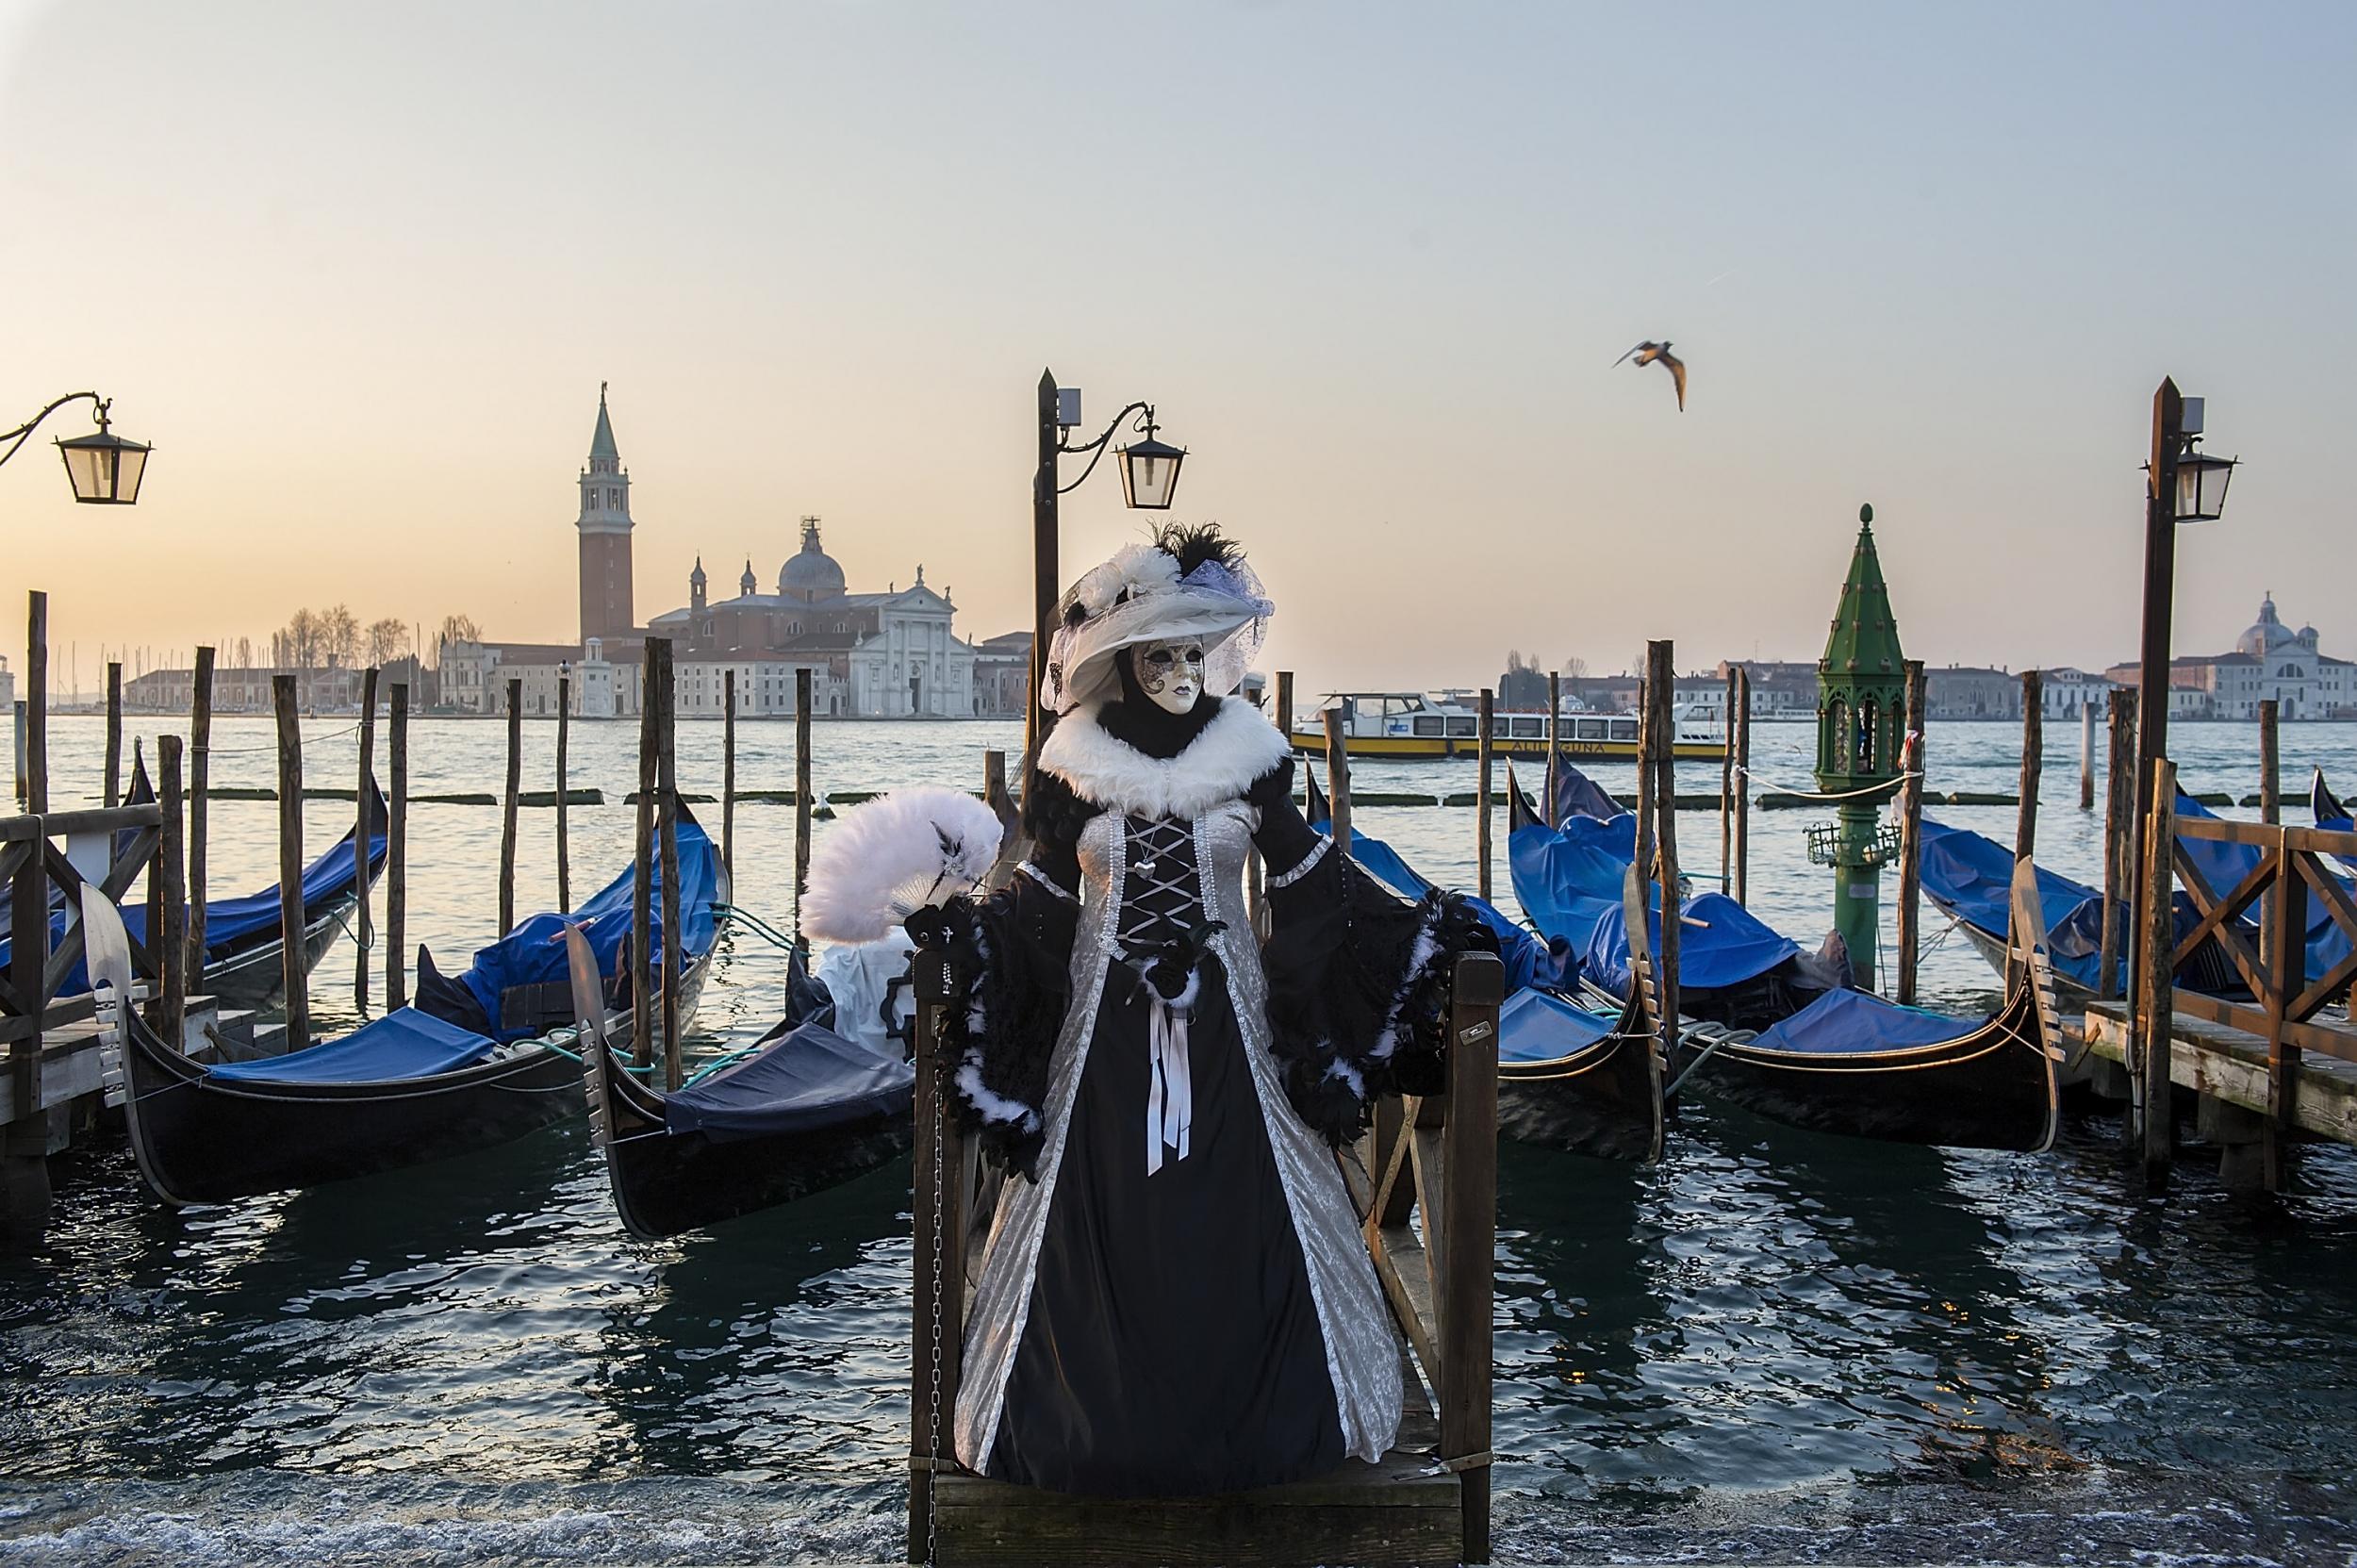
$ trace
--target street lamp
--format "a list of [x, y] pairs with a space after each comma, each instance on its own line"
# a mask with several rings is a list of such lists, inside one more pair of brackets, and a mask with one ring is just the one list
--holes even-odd
[[[1172, 506], [1185, 451], [1158, 439], [1154, 405], [1140, 401], [1126, 404], [1096, 439], [1075, 443], [1067, 433], [1081, 424], [1081, 397], [1079, 388], [1059, 388], [1052, 371], [1044, 371], [1038, 388], [1038, 458], [1034, 480], [1035, 624], [1026, 744], [1026, 790], [1038, 748], [1055, 718], [1038, 703], [1041, 671], [1054, 629], [1052, 622], [1061, 593], [1059, 497], [1085, 483], [1124, 424], [1144, 437], [1118, 448], [1126, 504], [1133, 509], [1165, 510]], [[1063, 454], [1093, 454], [1086, 468], [1071, 485], [1060, 485], [1059, 459]]]
[[12, 441], [0, 455], [0, 464], [14, 456], [35, 430], [52, 413], [70, 403], [86, 399], [93, 404], [98, 428], [94, 434], [57, 440], [77, 503], [98, 504], [133, 504], [137, 500], [150, 446], [114, 435], [110, 429], [110, 399], [102, 399], [95, 392], [84, 391], [55, 400], [26, 423], [0, 435], [0, 441]]
[[[2214, 457], [2198, 451], [2204, 421], [2203, 399], [2184, 399], [2172, 379], [2165, 378], [2155, 392], [2148, 478], [2145, 582], [2138, 688], [2139, 734], [2134, 791], [2135, 819], [2131, 832], [2130, 906], [2131, 976], [2145, 940], [2142, 916], [2147, 896], [2143, 831], [2152, 806], [2155, 766], [2166, 755], [2170, 687], [2175, 538], [2178, 524], [2212, 521], [2220, 517], [2234, 461]], [[2158, 1109], [2145, 1107], [2147, 1166], [2152, 1169], [2155, 1157], [2165, 1158], [2171, 1129], [2166, 1102]], [[2128, 1015], [2136, 1015], [2132, 997]], [[2101, 979], [2108, 991], [2111, 976]]]

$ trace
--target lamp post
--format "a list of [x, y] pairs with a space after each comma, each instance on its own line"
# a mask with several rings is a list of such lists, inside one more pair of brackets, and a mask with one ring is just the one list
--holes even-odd
[[[2235, 460], [2216, 458], [2198, 451], [2204, 425], [2204, 400], [2183, 398], [2172, 378], [2165, 378], [2154, 394], [2151, 456], [2148, 468], [2146, 553], [2138, 701], [2140, 725], [2134, 784], [2135, 812], [2131, 833], [2130, 975], [2137, 974], [2145, 938], [2143, 915], [2148, 896], [2144, 829], [2153, 803], [2155, 765], [2167, 755], [2175, 536], [2178, 524], [2212, 521], [2220, 517]], [[2158, 1077], [2163, 1102], [2158, 1110], [2146, 1106], [2146, 1148], [2166, 1150], [2169, 1123], [2166, 1098], [2167, 1080], [2165, 1070]], [[2146, 1051], [2165, 1048], [2165, 1042], [2137, 1042]], [[2128, 1010], [2133, 1031], [2136, 1008]]]
[[[1055, 719], [1038, 699], [1061, 593], [1059, 497], [1088, 480], [1125, 421], [1144, 437], [1115, 449], [1121, 467], [1126, 505], [1133, 509], [1167, 510], [1173, 503], [1185, 451], [1158, 439], [1154, 405], [1140, 401], [1127, 404], [1096, 439], [1075, 444], [1068, 433], [1081, 424], [1081, 389], [1059, 387], [1052, 370], [1046, 370], [1038, 386], [1038, 455], [1034, 480], [1035, 622], [1026, 742], [1025, 786], [1027, 801], [1038, 750]], [[1063, 454], [1093, 454], [1085, 470], [1071, 485], [1060, 485], [1059, 459]]]
[[151, 446], [114, 435], [110, 428], [110, 399], [102, 399], [93, 391], [81, 391], [54, 400], [29, 421], [0, 435], [0, 442], [12, 442], [0, 452], [0, 465], [15, 455], [48, 416], [69, 404], [88, 399], [93, 405], [98, 429], [92, 434], [57, 440], [77, 503], [98, 504], [135, 504]]

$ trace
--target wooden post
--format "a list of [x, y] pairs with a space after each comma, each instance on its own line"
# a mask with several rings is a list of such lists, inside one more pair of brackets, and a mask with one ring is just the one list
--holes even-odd
[[1722, 890], [1733, 894], [1733, 799], [1736, 777], [1736, 708], [1739, 698], [1739, 667], [1728, 670], [1724, 708], [1722, 746], [1722, 786], [1720, 794], [1720, 826], [1722, 855], [1721, 883]]
[[913, 1182], [912, 1399], [910, 1510], [906, 1557], [910, 1562], [931, 1562], [933, 1467], [953, 1464], [950, 1430], [962, 1370], [964, 1288], [964, 1138], [949, 1101], [949, 1080], [956, 1066], [944, 1039], [948, 1011], [957, 999], [954, 976], [941, 954], [921, 949], [911, 960], [916, 1012], [914, 1021], [915, 1070]]
[[1926, 753], [1925, 718], [1926, 678], [1922, 660], [1904, 661], [1904, 704], [1903, 757], [1905, 773], [1902, 793], [1901, 860], [1896, 918], [1897, 970], [1894, 996], [1902, 1005], [1913, 1005], [1917, 999], [1920, 943], [1921, 812]]
[[380, 669], [370, 666], [364, 671], [358, 747], [355, 836], [355, 885], [358, 896], [356, 927], [355, 1007], [364, 1017], [369, 1007], [373, 933], [368, 869], [371, 841], [376, 828], [372, 785], [373, 782], [376, 697]]
[[[1489, 1453], [1492, 1446], [1492, 1379], [1497, 1157], [1497, 1018], [1504, 993], [1502, 964], [1493, 954], [1469, 954], [1457, 958], [1451, 998], [1448, 1098], [1442, 1131], [1442, 1215], [1438, 1309], [1439, 1365], [1437, 1376], [1442, 1457], [1452, 1461]], [[1485, 1461], [1461, 1470], [1462, 1562], [1486, 1563], [1490, 1558], [1491, 1467]]]
[[24, 842], [25, 854], [16, 867], [10, 884], [11, 933], [9, 974], [21, 1015], [29, 1024], [29, 1032], [9, 1044], [9, 1064], [17, 1103], [29, 1107], [43, 1103], [42, 1023], [49, 998], [46, 975], [50, 955], [47, 892], [49, 875], [45, 860], [45, 824], [34, 820]]
[[2122, 994], [2118, 970], [2126, 943], [2123, 920], [2134, 875], [2130, 860], [2134, 812], [2137, 693], [2123, 685], [2110, 694], [2104, 840], [2104, 896], [2101, 920], [2098, 997], [2108, 1000]]
[[1560, 673], [1551, 670], [1548, 675], [1548, 701], [1549, 708], [1546, 729], [1548, 754], [1544, 776], [1546, 793], [1541, 819], [1550, 827], [1558, 825], [1556, 816], [1560, 761], [1559, 741], [1560, 707]]
[[2260, 749], [2262, 774], [2260, 796], [2261, 820], [2269, 825], [2281, 825], [2280, 760], [2278, 743], [2279, 701], [2275, 699], [2265, 699], [2259, 704]]
[[123, 728], [122, 665], [120, 661], [108, 661], [106, 674], [106, 708], [104, 804], [107, 809], [114, 809], [122, 803], [122, 778], [121, 774]]
[[1494, 742], [1494, 692], [1490, 688], [1482, 688], [1478, 701], [1476, 832], [1477, 867], [1476, 871], [1477, 894], [1486, 901], [1492, 898], [1492, 803]]
[[2268, 985], [2263, 1003], [2266, 1015], [2267, 1114], [2262, 1134], [2262, 1181], [2268, 1191], [2282, 1190], [2288, 1134], [2293, 1129], [2294, 1091], [2301, 1052], [2299, 1045], [2284, 1038], [2286, 1021], [2291, 1021], [2293, 1003], [2305, 988], [2309, 885], [2298, 862], [2298, 854], [2279, 833], [2270, 852], [2276, 863], [2274, 881], [2257, 912], [2263, 935], [2263, 968]]
[[1294, 733], [1294, 706], [1295, 694], [1294, 672], [1280, 669], [1276, 676], [1276, 718], [1278, 728], [1291, 742]]
[[2081, 710], [2081, 752], [2080, 810], [2092, 812], [2095, 793], [2096, 719], [2092, 701], [2083, 701]]
[[521, 755], [521, 678], [513, 676], [506, 682], [506, 750], [503, 810], [503, 820], [498, 878], [498, 932], [503, 937], [514, 928], [514, 885], [518, 845]]
[[1680, 1012], [1679, 966], [1682, 931], [1678, 864], [1675, 841], [1675, 727], [1673, 716], [1674, 669], [1673, 645], [1669, 639], [1648, 642], [1648, 721], [1644, 727], [1651, 744], [1651, 758], [1646, 769], [1654, 775], [1661, 934], [1655, 956], [1660, 969], [1659, 990], [1663, 1003], [1663, 1043], [1678, 1038]]
[[33, 816], [45, 815], [48, 810], [48, 774], [46, 738], [48, 651], [47, 642], [47, 597], [44, 590], [31, 590], [28, 595], [28, 624], [26, 652], [25, 774], [25, 811]]
[[798, 942], [800, 938], [800, 907], [807, 886], [811, 851], [814, 803], [812, 798], [812, 737], [813, 671], [806, 667], [796, 671], [796, 772], [795, 794], [796, 819], [794, 848], [794, 929]]
[[1329, 833], [1338, 850], [1347, 853], [1352, 845], [1349, 765], [1343, 710], [1338, 707], [1326, 710], [1324, 717], [1327, 739], [1327, 762], [1328, 770]]
[[658, 734], [658, 823], [660, 864], [662, 944], [659, 956], [661, 1013], [667, 1088], [676, 1092], [684, 1082], [684, 1044], [681, 1037], [681, 983], [684, 970], [682, 925], [683, 917], [677, 831], [678, 798], [675, 746], [675, 709], [676, 692], [673, 647], [668, 640], [662, 650], [661, 714]]
[[2153, 765], [2150, 786], [2151, 802], [2144, 833], [2144, 907], [2137, 912], [2142, 926], [2136, 952], [2135, 1044], [2139, 1048], [2137, 1093], [2144, 1170], [2148, 1182], [2165, 1182], [2173, 1148], [2170, 1065], [2173, 1015], [2172, 962], [2175, 941], [2173, 904], [2175, 765], [2164, 757]]
[[195, 649], [191, 699], [191, 729], [189, 751], [187, 871], [188, 933], [187, 969], [193, 984], [203, 985], [206, 939], [207, 841], [210, 735], [215, 650], [207, 645]]
[[286, 1049], [300, 1050], [310, 1043], [304, 889], [302, 744], [295, 675], [280, 672], [272, 678], [277, 734], [282, 949], [282, 976], [285, 992]]
[[407, 735], [410, 688], [405, 682], [391, 685], [388, 721], [388, 761], [390, 779], [387, 829], [386, 982], [387, 1006], [395, 1010], [406, 1003], [405, 936], [405, 852], [408, 778]]
[[1033, 493], [1034, 612], [1031, 678], [1027, 701], [1025, 799], [1028, 803], [1039, 750], [1055, 722], [1054, 715], [1041, 705], [1040, 692], [1055, 630], [1056, 607], [1061, 596], [1059, 559], [1059, 483], [1058, 454], [1063, 435], [1059, 420], [1059, 390], [1052, 369], [1044, 369], [1036, 389], [1037, 450]]
[[1749, 751], [1751, 728], [1750, 693], [1751, 684], [1748, 667], [1739, 667], [1738, 673], [1739, 701], [1737, 709], [1736, 778], [1732, 882], [1729, 890], [1739, 904], [1747, 904], [1748, 872]]
[[557, 907], [562, 911], [570, 912], [569, 836], [569, 747], [570, 687], [569, 673], [559, 675], [555, 772], [555, 851], [557, 888]]
[[155, 1027], [162, 1039], [176, 1048], [184, 1042], [189, 971], [186, 921], [187, 899], [183, 871], [184, 837], [183, 742], [178, 735], [167, 734], [158, 737], [160, 832], [150, 882], [160, 884], [159, 924], [150, 929], [158, 934], [156, 947], [160, 971], [158, 993], [152, 1014]]
[[26, 797], [25, 720], [27, 705], [24, 699], [16, 699], [12, 704], [12, 750], [14, 761], [14, 797], [21, 808]]
[[736, 717], [736, 670], [731, 668], [723, 671], [724, 688], [722, 822], [721, 859], [723, 867], [733, 871], [733, 816], [736, 797], [735, 739]]
[[[2038, 799], [2042, 771], [2042, 678], [2038, 669], [2025, 669], [2020, 676], [2023, 708], [2023, 733], [2014, 862], [2017, 867], [2034, 859]], [[2008, 991], [2027, 970], [2019, 948], [2027, 935], [2016, 929], [2013, 902], [2008, 900], [2008, 957], [2006, 974]]]
[[655, 1023], [651, 957], [653, 841], [658, 772], [656, 733], [660, 716], [655, 684], [660, 677], [662, 638], [649, 637], [642, 646], [639, 764], [635, 823], [632, 949], [633, 1051], [635, 1063], [642, 1067], [651, 1064]]
[[[1644, 676], [1640, 680], [1638, 705], [1639, 739], [1638, 743], [1633, 863], [1640, 879], [1649, 888], [1656, 872], [1656, 825], [1655, 796], [1656, 777], [1652, 762], [1656, 740], [1650, 652]], [[1665, 1029], [1662, 1038], [1665, 1046], [1674, 1036]], [[1657, 965], [1660, 955], [1656, 949], [1652, 955]]]

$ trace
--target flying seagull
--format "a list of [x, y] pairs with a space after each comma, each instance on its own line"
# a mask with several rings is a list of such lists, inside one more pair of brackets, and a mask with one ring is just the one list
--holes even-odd
[[1656, 342], [1648, 340], [1640, 343], [1615, 362], [1616, 366], [1634, 357], [1636, 364], [1640, 367], [1658, 362], [1668, 369], [1674, 381], [1679, 409], [1683, 411], [1686, 388], [1686, 365], [1669, 352], [1672, 346], [1669, 341]]

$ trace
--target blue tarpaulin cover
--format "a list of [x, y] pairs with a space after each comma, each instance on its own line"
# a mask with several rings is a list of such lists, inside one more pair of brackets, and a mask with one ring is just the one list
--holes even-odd
[[1596, 1044], [1611, 1032], [1619, 1019], [1591, 1013], [1547, 990], [1526, 989], [1508, 996], [1501, 1009], [1499, 1050], [1500, 1064], [1553, 1062]]
[[[1607, 820], [1574, 816], [1557, 830], [1535, 824], [1515, 829], [1508, 840], [1509, 864], [1516, 896], [1541, 933], [1568, 943], [1591, 979], [1618, 994], [1627, 996], [1631, 972], [1622, 897], [1624, 877], [1634, 855], [1635, 817], [1625, 813]], [[1798, 946], [1752, 916], [1739, 902], [1722, 894], [1704, 892], [1684, 903], [1679, 966], [1680, 985], [1696, 990], [1724, 988], [1755, 979], [1799, 953]], [[1653, 950], [1660, 950], [1658, 900], [1648, 918]]]
[[914, 1069], [897, 1051], [878, 1052], [817, 1022], [807, 1022], [748, 1059], [667, 1097], [667, 1130], [673, 1134], [701, 1132], [716, 1140], [817, 1131], [884, 1114], [905, 1114], [912, 1104]]
[[[1544, 941], [1487, 901], [1469, 894], [1465, 899], [1498, 936], [1508, 995], [1533, 985], [1568, 990], [1576, 984], [1579, 973], [1577, 957], [1567, 943]], [[1376, 879], [1408, 899], [1420, 900], [1433, 890], [1433, 884], [1407, 864], [1392, 847], [1352, 826], [1350, 851], [1353, 859]], [[1310, 784], [1310, 824], [1331, 833], [1330, 809], [1312, 774]]]
[[1634, 818], [1612, 796], [1558, 752], [1556, 769], [1557, 786], [1551, 811], [1552, 821], [1558, 824], [1579, 817], [1607, 821], [1628, 817], [1633, 826]]
[[[1976, 832], [1949, 827], [1927, 817], [1920, 821], [1920, 885], [1925, 896], [1954, 917], [1995, 939], [2004, 940], [2010, 928], [2010, 891], [2014, 862], [2013, 850]], [[2048, 929], [2050, 957], [2057, 972], [2083, 987], [2096, 990], [2101, 962], [2101, 891], [2040, 867], [2035, 870], [2042, 916]], [[2125, 959], [2118, 959], [2120, 977], [2125, 975]]]
[[1986, 1019], [1960, 1019], [1894, 1003], [1869, 993], [1845, 988], [1826, 992], [1799, 1012], [1760, 1032], [1751, 1044], [1759, 1049], [1826, 1054], [1868, 1053], [1937, 1044], [1958, 1038], [1985, 1025]]
[[[522, 1038], [537, 1032], [537, 1027], [503, 1028], [500, 1000], [506, 990], [515, 986], [566, 982], [569, 974], [563, 933], [568, 923], [581, 925], [603, 978], [615, 976], [631, 929], [635, 867], [628, 869], [569, 916], [544, 912], [522, 921], [499, 942], [478, 950], [463, 980], [501, 1039]], [[683, 814], [677, 825], [683, 921], [682, 967], [691, 965], [711, 948], [714, 937], [719, 854], [700, 824]], [[660, 953], [663, 940], [660, 856], [652, 862], [651, 952]]]
[[241, 1081], [331, 1083], [409, 1080], [452, 1071], [483, 1061], [493, 1049], [492, 1041], [411, 1007], [404, 1007], [341, 1038], [282, 1056], [211, 1066], [212, 1079]]

